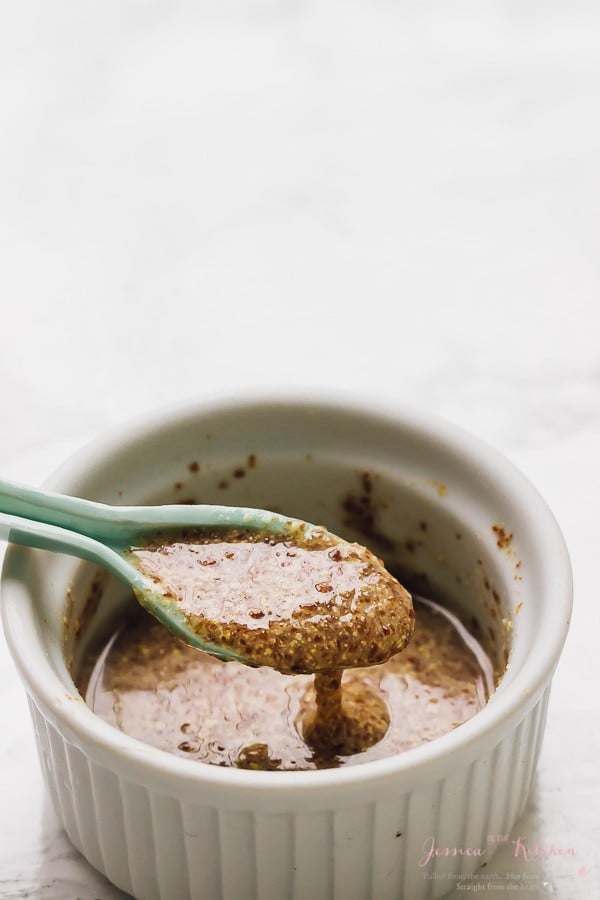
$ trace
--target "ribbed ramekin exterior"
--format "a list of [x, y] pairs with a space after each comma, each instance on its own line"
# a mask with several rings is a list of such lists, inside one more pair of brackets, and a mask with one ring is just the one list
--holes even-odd
[[[45, 719], [32, 701], [30, 705], [44, 776], [57, 812], [71, 840], [88, 861], [122, 889], [143, 900], [232, 900], [293, 898], [297, 900], [400, 900], [435, 900], [455, 886], [455, 879], [471, 876], [491, 856], [494, 846], [487, 835], [508, 834], [524, 808], [539, 754], [550, 687], [522, 721], [485, 756], [455, 770], [448, 777], [409, 793], [395, 791], [392, 779], [384, 796], [363, 805], [272, 813], [219, 808], [158, 793], [122, 777], [118, 770], [99, 765], [68, 741]], [[424, 842], [433, 837], [438, 848], [486, 848], [486, 855], [437, 856], [424, 864]]]

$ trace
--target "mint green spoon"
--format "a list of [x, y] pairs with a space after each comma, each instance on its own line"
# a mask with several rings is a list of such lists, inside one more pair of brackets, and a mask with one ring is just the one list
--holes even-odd
[[132, 587], [140, 603], [170, 630], [191, 645], [223, 660], [234, 660], [253, 665], [249, 660], [228, 649], [207, 643], [194, 631], [176, 604], [157, 590], [155, 584], [125, 557], [125, 551], [145, 536], [149, 536], [160, 530], [205, 527], [229, 527], [263, 531], [280, 535], [307, 524], [266, 510], [214, 505], [115, 506], [34, 489], [15, 483], [0, 480], [0, 538], [17, 544], [69, 554], [98, 564]]

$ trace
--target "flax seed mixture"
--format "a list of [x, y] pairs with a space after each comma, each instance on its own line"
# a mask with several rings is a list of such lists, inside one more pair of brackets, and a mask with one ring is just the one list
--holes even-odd
[[323, 712], [315, 734], [316, 706], [314, 678], [308, 675], [285, 675], [269, 667], [253, 668], [233, 662], [225, 663], [185, 645], [141, 608], [114, 633], [101, 652], [90, 659], [91, 677], [80, 680], [80, 689], [90, 707], [110, 724], [146, 743], [188, 759], [216, 765], [269, 770], [297, 770], [354, 765], [396, 754], [432, 740], [467, 721], [485, 705], [488, 695], [484, 673], [467, 641], [474, 642], [468, 633], [449, 620], [442, 608], [416, 602], [416, 627], [409, 647], [383, 664], [344, 671], [339, 696], [347, 725], [341, 741], [335, 727], [327, 731], [328, 711]]
[[392, 755], [439, 736], [466, 721], [486, 703], [488, 691], [481, 662], [484, 655], [458, 621], [428, 601], [419, 604], [417, 626], [410, 595], [367, 548], [347, 543], [322, 529], [308, 527], [280, 538], [254, 532], [227, 530], [185, 532], [131, 549], [130, 557], [185, 614], [192, 626], [209, 642], [227, 646], [248, 659], [253, 667], [234, 662], [225, 663], [187, 646], [141, 609], [118, 629], [99, 655], [89, 659], [80, 687], [90, 707], [112, 725], [160, 749], [206, 763], [252, 769], [293, 770], [348, 765]]
[[189, 626], [208, 643], [230, 649], [253, 665], [267, 665], [287, 674], [324, 672], [381, 663], [405, 647], [415, 627], [411, 596], [385, 568], [382, 562], [363, 546], [344, 541], [322, 528], [303, 525], [281, 536], [232, 529], [198, 530], [155, 540], [150, 544], [130, 549], [131, 560], [156, 583], [160, 590], [185, 614]]

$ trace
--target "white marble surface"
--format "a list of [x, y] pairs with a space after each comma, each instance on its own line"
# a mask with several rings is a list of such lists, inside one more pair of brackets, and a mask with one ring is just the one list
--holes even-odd
[[[600, 744], [597, 637], [600, 626], [597, 572], [600, 435], [600, 2], [570, 0], [479, 2], [200, 0], [193, 2], [4, 2], [0, 4], [0, 132], [1, 472], [36, 484], [66, 455], [109, 425], [155, 405], [219, 388], [277, 383], [340, 386], [407, 398], [456, 421], [498, 446], [531, 477], [553, 507], [568, 540], [575, 572], [576, 610], [569, 640], [557, 673], [537, 782], [529, 811], [515, 830], [546, 848], [575, 848], [576, 854], [517, 864], [507, 847], [487, 869], [501, 874], [509, 897], [530, 897], [534, 891], [510, 887], [507, 873], [521, 870], [537, 893], [567, 900], [586, 900], [600, 893]], [[63, 900], [123, 897], [76, 854], [56, 823], [42, 785], [22, 690], [3, 645], [0, 649], [0, 897]]]

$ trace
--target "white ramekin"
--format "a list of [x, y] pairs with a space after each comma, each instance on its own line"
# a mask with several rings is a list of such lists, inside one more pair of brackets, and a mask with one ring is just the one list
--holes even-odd
[[[50, 488], [119, 504], [178, 498], [274, 507], [361, 539], [348, 525], [342, 501], [350, 491], [360, 495], [362, 472], [371, 473], [376, 510], [375, 530], [395, 539], [394, 552], [372, 545], [387, 561], [391, 555], [433, 592], [451, 593], [467, 617], [477, 617], [484, 637], [510, 647], [509, 667], [492, 699], [478, 715], [449, 734], [396, 757], [343, 769], [286, 773], [258, 772], [208, 766], [172, 756], [128, 737], [95, 716], [79, 697], [68, 668], [80, 633], [85, 641], [123, 599], [119, 587], [107, 581], [97, 610], [88, 595], [94, 567], [66, 557], [11, 546], [3, 571], [2, 612], [8, 643], [28, 694], [42, 767], [55, 807], [74, 846], [115, 884], [139, 898], [169, 900], [184, 898], [337, 898], [349, 900], [441, 897], [457, 876], [468, 877], [493, 853], [486, 835], [508, 833], [525, 805], [539, 751], [551, 677], [567, 633], [572, 593], [568, 555], [556, 521], [534, 488], [506, 459], [480, 441], [435, 418], [402, 406], [309, 394], [210, 399], [184, 409], [157, 414], [119, 430], [79, 452], [46, 483]], [[437, 848], [463, 849], [463, 854], [426, 858], [433, 839]], [[256, 454], [256, 467], [245, 466], [248, 454]], [[466, 851], [487, 850], [484, 857]]]

